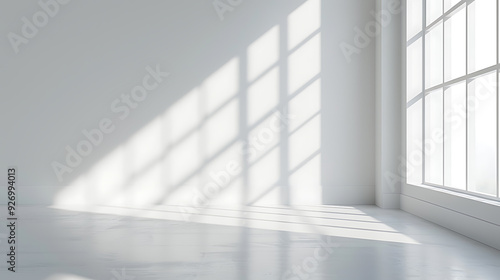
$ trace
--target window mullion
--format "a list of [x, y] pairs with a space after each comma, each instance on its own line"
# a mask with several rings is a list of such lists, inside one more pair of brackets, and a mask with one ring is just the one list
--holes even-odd
[[[426, 92], [425, 87], [426, 89], [425, 78], [425, 69], [426, 65], [425, 64], [426, 54], [425, 47], [427, 31], [426, 24], [426, 1], [428, 0], [423, 0], [422, 3], [422, 90], [423, 94], [422, 99], [422, 146], [425, 147], [425, 137], [426, 139], [425, 130], [425, 100]], [[422, 148], [422, 183], [426, 182], [425, 165], [426, 167], [425, 152], [425, 148]]]
[[[468, 114], [469, 86], [468, 87], [469, 79], [465, 78], [465, 96], [466, 100], [465, 111], [465, 131], [466, 129], [465, 135], [466, 139], [465, 140], [466, 144], [465, 145], [466, 149], [465, 156], [465, 162], [466, 170], [465, 183], [466, 191], [470, 190], [469, 189], [469, 118]], [[469, 1], [466, 1], [465, 10], [465, 39], [466, 43], [465, 60], [465, 73], [467, 77], [469, 73], [469, 58], [468, 60], [469, 52], [469, 14], [468, 9]]]
[[[445, 134], [445, 89], [443, 85], [442, 96], [442, 111], [443, 115], [442, 118], [442, 126], [443, 138], [442, 149], [443, 147], [442, 154], [442, 159], [443, 157], [442, 166], [443, 169], [442, 174], [442, 184], [444, 187], [445, 183], [445, 173], [446, 169], [445, 162], [446, 164], [445, 152], [446, 144], [445, 146], [447, 136]], [[446, 1], [442, 1], [442, 9], [443, 13], [442, 24], [442, 35], [443, 33], [442, 40], [442, 81], [444, 85], [445, 79], [445, 66], [446, 68], [445, 61], [445, 40], [446, 36], [445, 31], [445, 22], [446, 18], [444, 17], [445, 11], [445, 7], [444, 2]]]

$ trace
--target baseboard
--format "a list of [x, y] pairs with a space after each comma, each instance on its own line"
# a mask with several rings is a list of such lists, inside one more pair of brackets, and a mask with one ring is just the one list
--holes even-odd
[[430, 221], [485, 244], [500, 250], [500, 204], [495, 201], [490, 201], [466, 195], [457, 194], [450, 191], [435, 189], [437, 188], [406, 185], [403, 189], [401, 196], [401, 208], [402, 210]]

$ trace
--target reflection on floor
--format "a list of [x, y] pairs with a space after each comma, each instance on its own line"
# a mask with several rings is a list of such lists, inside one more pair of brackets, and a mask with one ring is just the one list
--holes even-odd
[[[351, 207], [340, 206], [276, 207], [253, 206], [240, 209], [228, 207], [199, 209], [186, 220], [176, 207], [163, 206], [150, 209], [130, 209], [115, 207], [102, 207], [61, 209], [34, 207], [20, 208], [17, 233], [18, 245], [17, 273], [7, 272], [5, 261], [0, 267], [0, 279], [53, 280], [143, 280], [152, 279], [201, 280], [208, 279], [227, 280], [343, 279], [498, 279], [500, 272], [500, 252], [477, 242], [398, 210], [384, 210], [373, 206]], [[3, 256], [7, 249], [6, 230], [0, 230], [0, 248]]]

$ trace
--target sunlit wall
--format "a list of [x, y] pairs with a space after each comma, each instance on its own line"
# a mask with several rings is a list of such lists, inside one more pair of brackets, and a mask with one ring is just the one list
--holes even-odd
[[[127, 207], [144, 207], [152, 205], [180, 205], [188, 210], [209, 205], [318, 204], [367, 204], [374, 202], [374, 136], [373, 43], [366, 47], [349, 63], [338, 46], [342, 41], [353, 41], [355, 27], [369, 21], [374, 5], [365, 1], [338, 1], [323, 4], [321, 0], [296, 0], [287, 2], [247, 1], [227, 12], [221, 21], [210, 2], [171, 4], [161, 1], [150, 1], [147, 5], [133, 2], [74, 3], [56, 19], [67, 23], [48, 26], [38, 41], [29, 42], [19, 55], [6, 55], [6, 66], [1, 69], [9, 105], [2, 104], [2, 111], [15, 116], [11, 119], [13, 132], [2, 149], [6, 156], [0, 159], [4, 166], [17, 166], [19, 171], [20, 201], [30, 204], [81, 205], [107, 205]], [[84, 132], [99, 128], [104, 119], [110, 119], [114, 128], [73, 166], [68, 165], [69, 148], [79, 153], [79, 143], [90, 140]], [[158, 68], [170, 74], [133, 107], [124, 101], [123, 94], [129, 94]], [[78, 23], [87, 12], [98, 11], [91, 26], [84, 28]], [[20, 83], [19, 71], [24, 71], [26, 83]], [[119, 109], [118, 105], [129, 106], [127, 115]], [[13, 14], [22, 12], [25, 4], [19, 4]], [[4, 41], [2, 48], [10, 48]]]

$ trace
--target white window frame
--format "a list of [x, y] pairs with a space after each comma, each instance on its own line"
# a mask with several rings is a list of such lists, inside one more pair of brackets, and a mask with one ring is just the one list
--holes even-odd
[[[499, 132], [500, 128], [499, 119], [499, 76], [500, 72], [499, 53], [499, 5], [500, 0], [496, 0], [496, 24], [495, 28], [497, 36], [496, 41], [496, 63], [492, 66], [469, 73], [468, 72], [469, 65], [468, 52], [469, 39], [468, 28], [469, 17], [468, 6], [476, 0], [462, 0], [457, 3], [446, 12], [443, 0], [443, 14], [428, 25], [426, 23], [426, 4], [427, 0], [422, 0], [422, 29], [411, 38], [407, 38], [407, 31], [408, 5], [405, 5], [405, 14], [403, 26], [404, 49], [403, 54], [403, 66], [405, 70], [404, 81], [404, 88], [405, 94], [403, 100], [405, 100], [404, 111], [405, 116], [408, 110], [410, 106], [421, 100], [422, 104], [422, 143], [425, 143], [425, 97], [429, 94], [436, 90], [442, 89], [443, 95], [446, 89], [450, 86], [465, 82], [466, 97], [469, 97], [469, 83], [478, 77], [492, 72], [496, 72], [496, 115], [497, 119], [496, 144], [496, 195], [492, 196], [471, 191], [469, 191], [469, 183], [466, 179], [466, 190], [463, 190], [445, 186], [433, 184], [426, 182], [425, 165], [425, 149], [422, 149], [422, 180], [421, 185], [431, 186], [488, 199], [500, 201], [499, 154]], [[443, 41], [445, 40], [445, 19], [461, 8], [465, 3], [466, 31], [466, 55], [465, 59], [466, 63], [465, 75], [453, 79], [449, 81], [445, 81], [444, 77], [445, 67], [445, 46], [443, 42], [443, 79], [442, 83], [426, 89], [425, 68], [425, 64], [426, 52], [425, 48], [426, 38], [425, 34], [439, 23], [442, 23], [443, 33]], [[422, 91], [410, 100], [407, 99], [406, 88], [407, 80], [406, 75], [407, 67], [407, 48], [419, 39], [421, 39], [422, 63]], [[466, 127], [466, 149], [468, 149], [468, 130]], [[469, 163], [467, 154], [466, 165], [466, 169], [468, 174]], [[404, 137], [404, 148], [409, 140]], [[444, 160], [443, 161], [443, 180], [445, 175]], [[405, 132], [408, 127], [405, 125]], [[409, 118], [405, 117], [405, 122]], [[432, 2], [437, 0], [428, 0]], [[466, 118], [466, 126], [468, 125]], [[404, 151], [406, 155], [406, 147]], [[410, 184], [406, 180], [406, 184]]]

